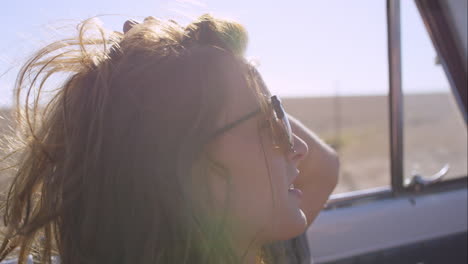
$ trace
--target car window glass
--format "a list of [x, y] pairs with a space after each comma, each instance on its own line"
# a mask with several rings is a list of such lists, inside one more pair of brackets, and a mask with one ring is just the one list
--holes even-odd
[[[274, 68], [277, 74], [265, 74], [266, 81], [280, 94], [284, 94], [283, 102], [287, 111], [298, 118], [335, 148], [340, 157], [341, 169], [339, 183], [333, 193], [340, 193], [390, 185], [388, 106], [388, 79], [386, 10], [385, 1], [322, 1], [298, 18], [301, 23], [292, 27], [300, 26], [302, 34], [295, 34], [289, 45], [281, 40], [271, 45], [278, 45], [277, 50], [285, 52], [283, 60], [278, 63], [272, 62], [263, 69], [265, 73]], [[302, 87], [306, 88], [303, 95], [290, 93], [286, 88]], [[284, 50], [284, 44], [288, 45], [288, 49]]]

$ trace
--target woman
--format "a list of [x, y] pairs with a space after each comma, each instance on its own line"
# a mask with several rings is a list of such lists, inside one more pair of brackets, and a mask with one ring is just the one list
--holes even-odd
[[[301, 234], [317, 215], [337, 182], [338, 162], [336, 154], [310, 131], [285, 114], [278, 97], [270, 95], [258, 72], [242, 57], [248, 43], [245, 29], [237, 23], [205, 15], [186, 27], [148, 17], [142, 24], [126, 22], [123, 33], [108, 33], [88, 19], [78, 27], [78, 37], [53, 43], [36, 53], [21, 70], [16, 87], [19, 109], [21, 97], [26, 99], [24, 111], [18, 111], [18, 121], [25, 125], [22, 131], [24, 146], [6, 202], [5, 214], [6, 236], [0, 249], [2, 259], [16, 248], [21, 262], [31, 253], [47, 263], [54, 254], [64, 263], [273, 263], [265, 246], [275, 241], [291, 239]], [[46, 104], [42, 103], [40, 90], [51, 76], [72, 72]]]

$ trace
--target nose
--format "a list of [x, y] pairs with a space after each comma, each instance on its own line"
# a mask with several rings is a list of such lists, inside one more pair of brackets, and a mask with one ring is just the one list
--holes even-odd
[[294, 135], [294, 139], [293, 152], [292, 150], [289, 154], [290, 161], [291, 159], [296, 165], [307, 156], [308, 150], [308, 145], [305, 143], [306, 142], [296, 135]]

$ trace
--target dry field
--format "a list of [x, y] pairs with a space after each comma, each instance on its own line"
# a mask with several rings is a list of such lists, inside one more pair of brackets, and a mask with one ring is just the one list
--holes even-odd
[[[390, 181], [388, 105], [388, 99], [384, 96], [363, 96], [361, 97], [343, 97], [335, 98], [331, 97], [315, 98], [287, 98], [283, 99], [287, 111], [298, 119], [335, 147], [340, 156], [342, 167], [340, 181], [335, 193], [389, 185]], [[450, 96], [446, 94], [425, 94], [405, 96], [405, 128], [404, 132], [405, 140], [405, 149], [404, 158], [406, 176], [413, 171], [426, 175], [434, 173], [447, 163], [452, 167], [447, 178], [451, 178], [467, 174], [467, 137], [466, 128]], [[7, 134], [8, 119], [9, 115], [7, 109], [3, 109], [0, 115], [7, 118], [0, 120], [0, 138]], [[7, 181], [5, 173], [0, 173], [0, 190], [6, 186]]]
[[[296, 117], [328, 142], [334, 145], [340, 156], [341, 164], [341, 173], [339, 183], [334, 193], [384, 186], [390, 184], [390, 159], [388, 98], [384, 96], [360, 96], [362, 97], [316, 98], [289, 98], [283, 100], [287, 111], [292, 115]], [[405, 177], [409, 177], [414, 172], [424, 175], [430, 175], [436, 172], [446, 164], [450, 164], [450, 170], [446, 178], [453, 178], [467, 175], [467, 132], [466, 127], [451, 96], [447, 94], [432, 94], [406, 95], [404, 99], [404, 167]]]

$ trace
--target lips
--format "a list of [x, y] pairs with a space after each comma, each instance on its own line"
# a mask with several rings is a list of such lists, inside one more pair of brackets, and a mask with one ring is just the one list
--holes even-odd
[[290, 184], [289, 185], [288, 189], [288, 193], [290, 193], [300, 198], [302, 197], [302, 191], [299, 189], [295, 188], [294, 183], [293, 183], [297, 178], [299, 174], [300, 173], [298, 169], [296, 169], [296, 173], [295, 173], [293, 178], [292, 179]]
[[301, 190], [296, 188], [292, 188], [294, 189], [288, 189], [288, 193], [292, 194], [293, 195], [294, 195], [300, 199], [300, 197], [301, 199], [303, 195]]
[[293, 177], [290, 181], [289, 184], [289, 189], [291, 189], [291, 187], [294, 188], [294, 182], [297, 178], [299, 175], [300, 171], [298, 169], [294, 169], [296, 170]]

